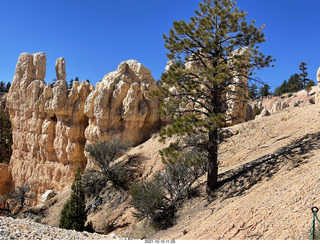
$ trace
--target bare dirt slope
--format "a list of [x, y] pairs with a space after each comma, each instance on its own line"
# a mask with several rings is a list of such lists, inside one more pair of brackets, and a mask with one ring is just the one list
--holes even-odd
[[233, 132], [238, 133], [221, 146], [220, 167], [219, 173], [220, 181], [220, 187], [217, 191], [215, 199], [208, 201], [204, 193], [202, 198], [196, 198], [185, 204], [180, 212], [177, 225], [170, 229], [158, 233], [152, 238], [175, 239], [287, 239], [305, 239], [309, 238], [312, 216], [311, 207], [320, 205], [319, 193], [320, 189], [320, 105], [311, 105], [303, 108], [289, 108], [264, 118], [232, 127]]
[[[219, 159], [219, 188], [214, 199], [208, 199], [205, 193], [205, 175], [198, 183], [201, 191], [200, 196], [187, 200], [181, 207], [177, 214], [177, 224], [173, 227], [155, 234], [132, 217], [133, 208], [129, 204], [130, 198], [128, 197], [118, 200], [119, 206], [109, 202], [100, 207], [96, 213], [90, 215], [89, 219], [93, 221], [95, 228], [101, 231], [106, 228], [106, 224], [114, 223], [117, 228], [112, 231], [118, 235], [134, 237], [147, 237], [151, 239], [283, 239], [308, 239], [312, 219], [311, 206], [320, 206], [320, 139], [320, 104], [289, 108], [266, 117], [231, 127], [234, 135], [221, 145]], [[158, 150], [165, 145], [158, 142], [158, 137], [154, 136], [146, 142], [130, 151], [129, 155], [140, 155], [143, 160], [141, 161], [139, 178], [145, 180], [150, 178], [155, 171], [159, 170], [162, 166]], [[51, 214], [51, 221], [43, 220], [49, 224], [54, 225], [52, 216], [56, 220], [60, 210], [55, 208], [56, 215]]]

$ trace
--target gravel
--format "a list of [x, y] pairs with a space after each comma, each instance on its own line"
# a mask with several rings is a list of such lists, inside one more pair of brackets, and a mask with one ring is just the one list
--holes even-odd
[[9, 217], [0, 217], [0, 240], [127, 240], [127, 238], [120, 237], [114, 234], [106, 235], [96, 234], [98, 233], [79, 232], [72, 230], [67, 230], [55, 227], [48, 226], [40, 224], [28, 219], [16, 219]]

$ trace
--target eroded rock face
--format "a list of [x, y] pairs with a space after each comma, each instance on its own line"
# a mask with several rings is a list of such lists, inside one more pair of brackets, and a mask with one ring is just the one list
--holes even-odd
[[13, 130], [13, 152], [10, 164], [14, 185], [20, 185], [27, 182], [32, 185], [36, 194], [41, 194], [47, 189], [53, 189], [58, 191], [72, 183], [74, 172], [77, 166], [84, 168], [87, 161], [84, 152], [85, 139], [84, 132], [88, 124], [88, 119], [84, 113], [84, 104], [87, 97], [94, 88], [92, 85], [85, 82], [74, 82], [72, 89], [68, 90], [65, 79], [65, 63], [63, 58], [57, 60], [56, 68], [58, 80], [52, 89], [44, 80], [46, 69], [46, 55], [43, 53], [30, 54], [22, 53], [19, 58], [12, 84], [7, 100], [7, 108], [9, 109]]
[[85, 144], [119, 137], [130, 140], [134, 144], [139, 143], [150, 137], [151, 133], [159, 127], [160, 121], [158, 114], [158, 103], [149, 97], [148, 92], [157, 88], [156, 83], [152, 76], [150, 71], [137, 61], [131, 60], [121, 63], [116, 71], [112, 72], [104, 77], [95, 90], [93, 86], [86, 82], [73, 82], [72, 88], [68, 90], [66, 82], [65, 59], [59, 58], [56, 62], [56, 70], [57, 82], [51, 87], [44, 82], [46, 70], [46, 55], [42, 53], [31, 54], [23, 53], [19, 58], [11, 88], [7, 98], [7, 107], [9, 111], [13, 129], [13, 152], [10, 163], [10, 168], [14, 185], [20, 185], [26, 183], [31, 184], [39, 200], [41, 195], [48, 189], [58, 192], [73, 182], [75, 169], [79, 166], [83, 169], [87, 164], [87, 159], [84, 153]]
[[[12, 178], [10, 169], [8, 165], [0, 163], [0, 195], [4, 196], [7, 193], [11, 191], [13, 185], [12, 184]], [[0, 203], [1, 205], [1, 200]]]
[[96, 142], [109, 139], [115, 137], [120, 137], [134, 144], [140, 143], [149, 138], [150, 134], [160, 126], [160, 120], [158, 114], [158, 102], [150, 98], [148, 92], [157, 88], [156, 82], [152, 76], [151, 72], [141, 64], [133, 59], [120, 64], [117, 70], [106, 75], [101, 82], [97, 83], [96, 88], [88, 97], [85, 104], [85, 115], [89, 117], [89, 125], [85, 131], [85, 135], [88, 143]]

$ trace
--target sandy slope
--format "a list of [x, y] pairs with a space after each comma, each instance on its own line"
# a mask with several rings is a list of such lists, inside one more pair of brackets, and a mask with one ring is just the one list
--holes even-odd
[[[199, 180], [201, 192], [200, 196], [186, 201], [177, 214], [177, 224], [170, 229], [153, 234], [151, 230], [144, 227], [132, 215], [133, 208], [129, 204], [130, 197], [118, 198], [99, 207], [97, 212], [88, 216], [98, 230], [102, 231], [106, 224], [112, 222], [118, 228], [114, 231], [117, 235], [134, 237], [147, 236], [152, 239], [277, 239], [308, 239], [312, 218], [311, 207], [315, 205], [320, 207], [320, 116], [320, 104], [302, 107], [288, 108], [270, 116], [231, 127], [234, 135], [221, 145], [219, 159], [219, 177], [220, 187], [217, 191], [214, 199], [208, 199], [204, 191], [205, 177]], [[162, 166], [158, 150], [164, 146], [155, 135], [148, 141], [130, 151], [128, 155], [140, 155], [141, 163], [139, 167], [141, 180], [150, 179], [155, 171], [159, 170]], [[59, 207], [54, 205], [47, 211], [48, 215], [44, 222], [56, 226], [62, 202], [60, 198]]]
[[[320, 189], [320, 106], [316, 104], [300, 108], [290, 108], [265, 118], [238, 125], [231, 128], [239, 134], [232, 137], [233, 142], [230, 140], [221, 146], [220, 169], [220, 180], [223, 180], [214, 200], [209, 203], [204, 194], [202, 198], [194, 199], [184, 205], [183, 209], [179, 213], [178, 224], [172, 228], [158, 233], [152, 238], [175, 239], [287, 239], [308, 239], [310, 230], [312, 217], [310, 208], [315, 205], [319, 207], [320, 203], [319, 193]], [[248, 151], [244, 147], [254, 149]]]

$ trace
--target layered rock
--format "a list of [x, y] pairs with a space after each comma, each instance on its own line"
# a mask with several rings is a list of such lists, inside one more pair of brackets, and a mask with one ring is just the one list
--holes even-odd
[[46, 71], [46, 55], [43, 53], [30, 54], [22, 53], [19, 58], [12, 84], [7, 100], [7, 108], [9, 109], [13, 130], [13, 152], [10, 164], [14, 184], [19, 185], [28, 182], [33, 186], [35, 193], [41, 194], [47, 189], [59, 190], [68, 185], [73, 181], [73, 174], [77, 166], [85, 167], [86, 159], [83, 152], [85, 143], [84, 131], [88, 124], [88, 119], [84, 114], [84, 104], [87, 97], [94, 87], [86, 82], [74, 82], [72, 89], [68, 90], [65, 79], [65, 70], [64, 59], [61, 58], [57, 61], [56, 68], [58, 80], [52, 89], [44, 80]]
[[66, 82], [65, 61], [62, 57], [56, 61], [56, 71], [57, 81], [52, 87], [44, 81], [46, 70], [46, 55], [42, 53], [31, 54], [23, 53], [19, 57], [11, 88], [7, 98], [7, 107], [9, 111], [13, 129], [13, 152], [7, 174], [15, 185], [30, 183], [39, 198], [48, 188], [57, 192], [72, 183], [75, 171], [78, 166], [85, 168], [87, 164], [87, 159], [84, 153], [84, 148], [87, 142], [90, 143], [109, 139], [120, 136], [124, 139], [129, 139], [134, 145], [148, 139], [153, 131], [158, 129], [160, 122], [158, 115], [158, 103], [149, 97], [148, 92], [156, 88], [156, 83], [149, 70], [136, 61], [132, 60], [121, 63], [116, 71], [106, 75], [102, 81], [98, 83], [96, 89], [87, 82], [73, 82], [72, 88], [68, 89]]
[[[227, 110], [226, 112], [228, 116], [229, 123], [228, 124], [232, 125], [241, 123], [247, 121], [248, 114], [247, 113], [248, 104], [247, 101], [249, 91], [248, 90], [247, 77], [248, 69], [243, 69], [241, 70], [237, 70], [233, 72], [233, 78], [229, 84], [228, 90], [225, 95], [226, 102], [227, 106]], [[241, 57], [240, 62], [245, 64], [249, 62], [250, 58], [247, 48], [240, 47], [232, 52], [232, 57], [237, 56]], [[230, 67], [234, 65], [234, 61], [232, 58], [229, 63]]]
[[134, 144], [140, 143], [149, 138], [150, 134], [160, 126], [160, 120], [158, 114], [158, 102], [151, 99], [148, 93], [157, 88], [156, 82], [152, 76], [151, 71], [135, 60], [129, 60], [120, 64], [117, 70], [106, 75], [101, 82], [96, 84], [96, 89], [87, 98], [85, 106], [85, 113], [89, 118], [89, 125], [85, 131], [85, 135], [88, 143], [96, 142], [110, 139], [114, 137], [120, 137]]
[[269, 112], [274, 113], [280, 111], [290, 106], [289, 105], [286, 101], [276, 101], [272, 106], [271, 111]]
[[251, 102], [247, 104], [246, 113], [246, 121], [252, 120], [255, 119], [256, 115], [260, 114], [263, 109], [262, 102], [263, 101], [260, 101], [256, 102]]

